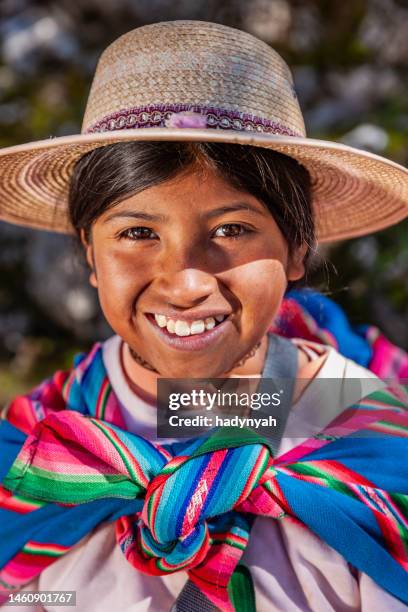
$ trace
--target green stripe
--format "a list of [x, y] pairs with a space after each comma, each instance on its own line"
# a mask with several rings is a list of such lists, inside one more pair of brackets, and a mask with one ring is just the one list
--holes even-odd
[[39, 508], [43, 507], [46, 503], [44, 502], [30, 498], [31, 497], [26, 497], [22, 495], [17, 494], [13, 494], [13, 499], [22, 503], [34, 506], [36, 506]]
[[125, 465], [128, 470], [130, 476], [136, 483], [141, 484], [137, 475], [134, 471], [128, 459], [120, 446], [116, 442], [112, 437], [108, 430], [104, 430], [106, 429], [94, 419], [91, 419], [92, 423], [93, 423], [98, 427], [111, 443], [115, 448], [122, 459]]
[[389, 496], [398, 508], [403, 516], [408, 519], [408, 495], [399, 493], [390, 493]]
[[[271, 493], [274, 494], [273, 486], [271, 482], [269, 481], [267, 481], [261, 485]], [[274, 517], [274, 520], [278, 520], [288, 515], [283, 509], [282, 512], [278, 515]]]
[[215, 545], [219, 544], [218, 545], [226, 543], [233, 547], [234, 547], [240, 550], [245, 550], [246, 547], [248, 542], [242, 543], [240, 543], [235, 540], [231, 539], [227, 536], [226, 538], [214, 539], [216, 538], [211, 538], [212, 542]]
[[[127, 479], [125, 475], [119, 474], [73, 474], [51, 471], [31, 465], [23, 475], [23, 478], [22, 482], [18, 483], [18, 489], [24, 491], [21, 487], [24, 483], [25, 479], [30, 476], [54, 482], [83, 483], [92, 485], [98, 481], [102, 483], [106, 481], [113, 482]], [[4, 482], [10, 478], [19, 478], [22, 474], [23, 470], [26, 465], [25, 463], [16, 462], [8, 473]], [[12, 472], [14, 467], [16, 467], [15, 474]]]
[[362, 400], [363, 405], [367, 400], [368, 402], [371, 400], [380, 402], [393, 407], [400, 407], [407, 411], [407, 405], [403, 403], [396, 397], [389, 392], [382, 390], [378, 390], [369, 395]]
[[[12, 472], [7, 475], [8, 482], [4, 481], [4, 486], [11, 489], [17, 485], [20, 491], [35, 498], [49, 502], [74, 503], [82, 503], [106, 497], [112, 497], [128, 499], [135, 499], [143, 489], [122, 475], [96, 475], [91, 477], [84, 475], [76, 475], [58, 474], [32, 467], [25, 474], [23, 479], [17, 479]], [[15, 468], [17, 477], [22, 473]]]
[[[405, 519], [408, 520], [408, 495], [404, 494], [396, 493], [390, 493], [389, 496], [391, 500]], [[400, 523], [400, 519], [395, 519], [398, 523], [399, 532], [405, 548], [405, 550], [408, 554], [408, 529]]]
[[239, 447], [248, 444], [263, 444], [267, 446], [273, 455], [273, 450], [270, 441], [260, 435], [253, 430], [248, 428], [230, 427], [221, 427], [214, 432], [210, 437], [203, 441], [202, 445], [191, 454], [188, 459], [190, 460], [203, 454], [223, 449]]
[[108, 382], [108, 384], [104, 393], [104, 394], [101, 405], [100, 418], [102, 418], [102, 420], [105, 416], [106, 407], [108, 398], [111, 390], [111, 386]]
[[158, 492], [156, 491], [149, 497], [147, 513], [148, 514], [148, 518], [150, 525], [152, 522], [152, 510], [153, 502], [155, 495]]
[[250, 570], [244, 563], [240, 562], [235, 569], [228, 584], [227, 590], [235, 612], [256, 612], [255, 592]]
[[344, 483], [337, 478], [330, 475], [329, 473], [304, 463], [297, 463], [290, 466], [290, 470], [296, 473], [303, 475], [307, 475], [315, 477], [320, 478], [328, 484], [329, 488], [350, 496], [355, 498], [359, 498], [358, 497], [355, 492], [350, 489], [346, 483]]
[[[256, 473], [253, 484], [251, 488], [251, 492], [253, 490], [264, 472], [267, 464], [270, 457], [266, 452], [263, 459], [261, 463], [258, 467]], [[255, 461], [255, 462], [258, 460], [259, 454]]]
[[174, 472], [183, 465], [183, 462], [179, 462], [177, 463], [175, 462], [171, 464], [173, 465], [166, 464], [161, 471], [161, 474], [170, 474]]
[[70, 383], [72, 375], [69, 375], [66, 380], [63, 384], [62, 389], [62, 394], [65, 400], [66, 398], [66, 390]]
[[380, 425], [391, 431], [403, 431], [408, 432], [408, 427], [399, 424], [395, 424], [391, 422], [383, 420], [376, 422]]
[[150, 551], [152, 550], [148, 549], [142, 540], [141, 544], [143, 552], [145, 555], [151, 558], [157, 558], [157, 555]]
[[22, 552], [31, 554], [32, 555], [44, 556], [53, 557], [59, 557], [65, 553], [67, 551], [52, 552], [54, 551], [44, 549], [40, 550], [35, 548], [31, 548], [29, 545], [25, 545], [22, 549]]
[[334, 441], [338, 439], [340, 437], [322, 433], [318, 433], [314, 435], [313, 438], [318, 439], [326, 440], [330, 441]]

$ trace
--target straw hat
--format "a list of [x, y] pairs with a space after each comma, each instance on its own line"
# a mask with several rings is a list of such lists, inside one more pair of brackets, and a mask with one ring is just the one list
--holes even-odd
[[114, 143], [130, 141], [198, 141], [234, 143], [270, 148], [293, 157], [307, 168], [312, 177], [314, 207], [319, 241], [328, 241], [366, 234], [397, 223], [408, 215], [408, 171], [397, 164], [378, 156], [340, 144], [307, 138], [290, 71], [280, 56], [266, 44], [247, 33], [217, 24], [195, 21], [177, 21], [152, 24], [129, 32], [112, 43], [103, 53], [98, 64], [87, 103], [81, 134], [49, 139], [0, 150], [0, 218], [13, 223], [67, 233], [72, 232], [67, 213], [67, 197], [71, 173], [77, 160], [91, 149]]

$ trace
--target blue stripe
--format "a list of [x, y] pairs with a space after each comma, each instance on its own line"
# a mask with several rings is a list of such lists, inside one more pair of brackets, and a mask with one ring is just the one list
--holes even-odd
[[354, 471], [375, 484], [376, 487], [387, 491], [396, 491], [403, 494], [408, 494], [408, 465], [407, 456], [408, 442], [406, 438], [390, 437], [379, 440], [375, 438], [357, 438], [343, 437], [328, 444], [308, 454], [303, 460], [332, 460], [342, 463], [345, 467]]
[[[391, 506], [389, 501], [384, 496], [382, 491], [376, 489], [376, 492], [386, 506], [389, 511], [398, 523], [403, 529], [408, 529], [405, 525], [408, 521], [403, 522], [400, 517], [392, 506]], [[401, 510], [398, 511], [402, 514]]]
[[204, 455], [197, 458], [197, 464], [190, 461], [186, 463], [168, 478], [162, 490], [162, 495], [157, 510], [155, 523], [157, 538], [161, 541], [168, 541], [176, 538], [177, 529], [178, 525], [175, 519], [179, 517], [180, 509], [180, 505], [185, 502], [187, 490], [196, 473], [200, 473], [202, 465], [208, 463], [208, 457]]
[[0, 482], [2, 482], [9, 471], [16, 458], [20, 451], [23, 444], [27, 438], [26, 434], [8, 422], [9, 421], [0, 420], [0, 446], [1, 450], [0, 473]]
[[102, 350], [99, 349], [84, 373], [81, 382], [81, 386], [82, 392], [90, 414], [96, 417], [96, 406], [101, 386], [106, 376], [106, 370], [105, 370], [102, 358]]
[[111, 522], [124, 515], [140, 511], [143, 504], [142, 500], [104, 499], [90, 502], [76, 506], [66, 507], [51, 503], [27, 514], [21, 514], [0, 508], [0, 569], [20, 551], [28, 541], [33, 540], [37, 542], [47, 544], [51, 542], [57, 545], [68, 546], [73, 546], [102, 522], [107, 521]]
[[361, 502], [332, 489], [327, 489], [313, 483], [298, 480], [284, 474], [280, 473], [276, 477], [289, 504], [295, 516], [305, 524], [317, 535], [338, 552], [350, 563], [361, 571], [367, 574], [384, 589], [408, 605], [408, 586], [407, 573], [385, 548], [383, 536], [372, 512]]
[[213, 499], [215, 494], [218, 493], [218, 488], [223, 476], [228, 469], [229, 465], [233, 458], [233, 453], [229, 449], [220, 467], [214, 480], [209, 493], [206, 499], [202, 509], [201, 516], [208, 516], [207, 510]]
[[221, 514], [232, 508], [241, 494], [242, 488], [246, 482], [252, 470], [258, 456], [259, 450], [258, 445], [245, 445], [245, 446], [233, 449], [229, 451], [232, 455], [232, 459], [228, 470], [224, 472], [221, 477], [218, 486], [219, 495], [213, 498], [213, 502], [211, 512], [212, 516]]

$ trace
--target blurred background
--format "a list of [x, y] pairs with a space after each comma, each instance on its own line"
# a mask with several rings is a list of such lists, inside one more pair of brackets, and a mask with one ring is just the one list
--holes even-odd
[[[310, 136], [336, 140], [386, 156], [404, 165], [408, 163], [408, 3], [403, 0], [354, 0], [348, 3], [329, 0], [67, 0], [53, 1], [1, 0], [0, 5], [0, 147], [51, 137], [78, 133], [93, 72], [99, 55], [106, 46], [122, 33], [144, 24], [174, 19], [197, 19], [217, 22], [246, 30], [272, 45], [292, 67], [296, 86]], [[88, 276], [80, 249], [73, 238], [0, 224], [0, 404], [35, 384], [58, 368], [70, 367], [73, 354], [112, 334], [100, 313], [95, 292], [87, 284]], [[406, 222], [375, 235], [336, 244], [325, 248], [310, 284], [330, 296], [345, 308], [352, 322], [378, 325], [391, 341], [408, 349], [408, 226]]]

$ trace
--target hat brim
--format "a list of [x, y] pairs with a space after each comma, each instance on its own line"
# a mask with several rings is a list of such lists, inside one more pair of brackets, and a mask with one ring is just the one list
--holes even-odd
[[118, 131], [60, 137], [6, 148], [0, 150], [0, 219], [18, 225], [64, 233], [73, 233], [68, 217], [68, 194], [70, 178], [75, 164], [80, 157], [92, 149], [120, 142], [139, 141], [170, 141], [215, 142], [248, 145], [272, 149], [294, 158], [308, 170], [312, 180], [313, 202], [318, 242], [327, 242], [365, 235], [396, 224], [408, 216], [408, 170], [400, 165], [377, 155], [334, 142], [305, 138], [228, 130], [153, 128], [140, 128]]

